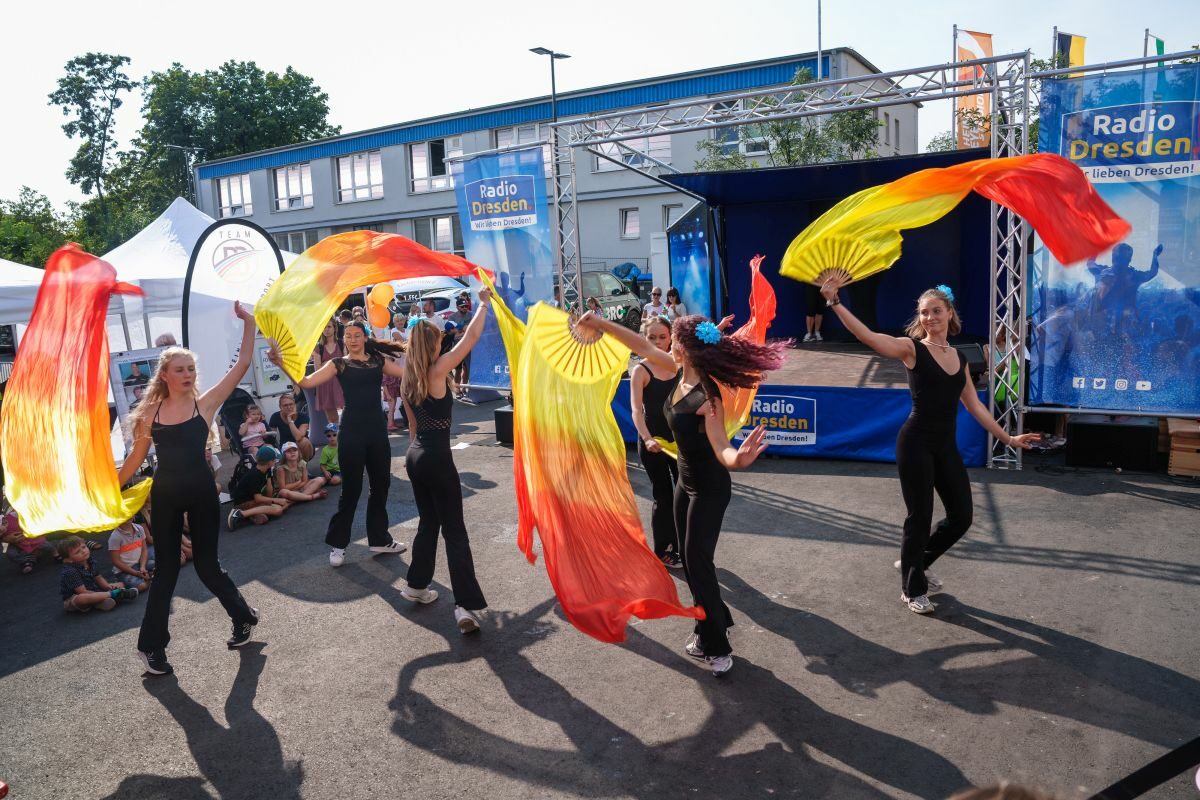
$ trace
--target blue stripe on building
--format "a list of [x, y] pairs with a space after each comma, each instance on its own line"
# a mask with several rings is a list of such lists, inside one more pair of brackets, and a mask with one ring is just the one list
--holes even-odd
[[[476, 131], [551, 120], [551, 105], [549, 101], [475, 114], [322, 142], [199, 167], [199, 179], [213, 179], [230, 175], [386, 147], [441, 138]], [[791, 81], [797, 70], [805, 67], [815, 72], [815, 58], [794, 61], [717, 74], [697, 76], [574, 97], [567, 96], [558, 101], [560, 116], [580, 116], [679, 100], [687, 98], [723, 94], [785, 84]], [[828, 74], [829, 58], [825, 57], [822, 72]]]

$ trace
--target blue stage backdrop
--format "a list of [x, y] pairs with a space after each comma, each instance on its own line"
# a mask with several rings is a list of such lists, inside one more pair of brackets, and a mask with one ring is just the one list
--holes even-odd
[[1029, 289], [1034, 325], [1031, 344], [1030, 401], [1035, 407], [1052, 405], [1194, 416], [1200, 413], [1200, 65], [1181, 65], [1043, 82], [1039, 148], [1068, 158], [1086, 172], [1101, 196], [1133, 226], [1130, 236], [1110, 252], [1084, 264], [1060, 265], [1036, 242], [1031, 273], [1041, 276]]
[[697, 203], [667, 230], [671, 285], [679, 291], [681, 300], [688, 312], [712, 318], [716, 316], [718, 282], [714, 279], [719, 273], [719, 255], [712, 236], [711, 213], [704, 203]]
[[[469, 261], [495, 271], [497, 289], [510, 309], [524, 321], [535, 302], [551, 300], [553, 292], [554, 258], [551, 220], [546, 197], [546, 180], [541, 146], [530, 149], [471, 157], [452, 164], [466, 257]], [[507, 360], [500, 335], [493, 318], [489, 317], [484, 333], [471, 355], [470, 385], [506, 389], [511, 385]], [[471, 283], [478, 290], [478, 281]]]
[[[895, 462], [895, 442], [899, 429], [911, 412], [911, 398], [907, 389], [867, 389], [851, 387], [821, 387], [765, 385], [758, 391], [750, 422], [767, 426], [768, 454], [798, 457], [813, 457], [885, 462]], [[981, 466], [986, 462], [987, 434], [960, 404], [957, 421], [957, 444], [967, 466]], [[631, 417], [628, 380], [623, 380], [613, 400], [614, 413], [626, 442], [636, 442], [637, 436]]]
[[[988, 156], [986, 149], [811, 166], [663, 176], [665, 180], [705, 198], [709, 206], [719, 210], [716, 240], [723, 244], [723, 273], [727, 282], [724, 308], [742, 323], [748, 316], [749, 278], [748, 262], [755, 254], [764, 254], [763, 272], [777, 292], [778, 312], [769, 334], [773, 337], [802, 337], [805, 332], [805, 314], [810, 297], [808, 285], [780, 276], [777, 270], [788, 245], [816, 217], [850, 194], [927, 168], [944, 167]], [[932, 225], [905, 232], [901, 258], [890, 270], [847, 289], [846, 303], [872, 327], [898, 332], [913, 315], [916, 297], [927, 288], [943, 282], [955, 289], [966, 335], [986, 340], [989, 328], [988, 291], [990, 250], [987, 201], [972, 194], [951, 213]], [[834, 315], [826, 314], [824, 332], [842, 332]]]

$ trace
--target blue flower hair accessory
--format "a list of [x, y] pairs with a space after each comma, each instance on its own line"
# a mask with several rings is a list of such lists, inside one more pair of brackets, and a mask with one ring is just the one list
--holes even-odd
[[417, 326], [420, 323], [421, 319], [419, 316], [410, 316], [406, 325], [406, 330], [410, 330]]
[[944, 284], [940, 284], [933, 288], [946, 296], [951, 303], [955, 302], [954, 294], [951, 288]]
[[695, 332], [698, 339], [705, 344], [711, 345], [719, 342], [721, 338], [721, 333], [715, 324], [710, 321], [704, 321], [697, 326]]

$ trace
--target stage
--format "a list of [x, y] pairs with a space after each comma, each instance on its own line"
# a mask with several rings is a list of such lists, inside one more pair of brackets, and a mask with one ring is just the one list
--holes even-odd
[[[885, 462], [894, 462], [895, 436], [912, 409], [905, 369], [900, 362], [880, 357], [859, 343], [822, 342], [798, 345], [788, 351], [783, 368], [768, 375], [759, 390], [748, 425], [763, 424], [767, 429], [768, 454], [788, 457], [827, 458]], [[983, 466], [986, 458], [987, 437], [985, 432], [960, 404], [958, 419], [957, 441], [965, 463], [969, 466]], [[637, 442], [637, 435], [631, 419], [628, 381], [622, 381], [612, 405], [625, 442]], [[980, 393], [986, 404], [986, 393]]]

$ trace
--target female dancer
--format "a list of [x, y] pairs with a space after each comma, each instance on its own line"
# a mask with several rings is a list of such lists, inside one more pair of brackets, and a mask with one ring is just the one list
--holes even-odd
[[[678, 475], [675, 459], [665, 453], [655, 437], [674, 441], [663, 410], [673, 386], [673, 379], [658, 379], [645, 363], [638, 363], [630, 373], [630, 396], [633, 421], [639, 437], [638, 451], [641, 462], [651, 483], [653, 499], [651, 523], [655, 555], [669, 568], [682, 568], [681, 548], [678, 542], [673, 511], [673, 498]], [[671, 349], [671, 325], [663, 315], [644, 317], [640, 332], [652, 345], [665, 352]]]
[[439, 529], [445, 541], [446, 553], [455, 601], [454, 617], [463, 634], [479, 631], [480, 619], [477, 612], [487, 607], [475, 574], [472, 555], [463, 517], [461, 482], [450, 450], [450, 432], [453, 403], [452, 372], [467, 356], [482, 334], [492, 293], [485, 287], [479, 294], [479, 307], [454, 347], [442, 355], [442, 340], [446, 334], [433, 322], [424, 319], [411, 328], [401, 393], [409, 423], [410, 444], [406, 458], [406, 465], [419, 515], [418, 531], [414, 540], [412, 559], [402, 596], [413, 602], [430, 603], [437, 599], [437, 591], [428, 588], [433, 576]]
[[715, 571], [714, 556], [723, 516], [731, 495], [730, 470], [748, 468], [765, 449], [765, 428], [759, 426], [735, 449], [725, 433], [725, 413], [715, 379], [733, 387], [753, 387], [761, 380], [761, 373], [782, 366], [782, 345], [758, 345], [742, 339], [722, 336], [716, 325], [696, 314], [684, 317], [673, 322], [671, 353], [665, 353], [646, 339], [591, 312], [582, 316], [577, 324], [582, 329], [610, 334], [641, 356], [655, 378], [671, 380], [671, 390], [664, 405], [664, 413], [679, 450], [679, 479], [674, 496], [674, 517], [683, 548], [684, 571], [695, 602], [704, 608], [707, 619], [697, 622], [694, 633], [685, 646], [686, 653], [703, 661], [716, 677], [727, 673], [734, 665], [726, 629], [734, 623], [723, 601]]
[[138, 642], [138, 654], [147, 672], [158, 676], [174, 672], [166, 656], [170, 607], [181, 564], [181, 541], [186, 513], [189, 525], [196, 573], [208, 589], [216, 596], [232, 620], [232, 635], [226, 644], [231, 648], [246, 644], [259, 620], [258, 610], [250, 608], [218, 560], [220, 507], [217, 489], [203, 455], [214, 415], [243, 377], [251, 362], [255, 332], [254, 317], [235, 301], [234, 312], [243, 322], [243, 334], [237, 361], [217, 384], [201, 395], [198, 390], [195, 354], [174, 346], [163, 351], [142, 402], [130, 413], [134, 444], [118, 473], [121, 486], [130, 481], [145, 459], [153, 442], [158, 461], [151, 493], [151, 526], [155, 538], [157, 571], [148, 598]]
[[[896, 455], [902, 494], [907, 509], [899, 560], [894, 564], [901, 571], [902, 589], [901, 600], [913, 613], [926, 614], [935, 610], [927, 595], [939, 592], [944, 585], [927, 569], [965, 533], [972, 522], [973, 508], [968, 476], [956, 444], [956, 419], [959, 400], [984, 428], [1009, 446], [1027, 449], [1040, 434], [1009, 435], [991, 416], [968, 379], [967, 359], [946, 341], [962, 329], [949, 287], [940, 286], [923, 292], [918, 299], [916, 314], [901, 338], [873, 332], [840, 303], [838, 292], [845, 282], [834, 278], [820, 287], [826, 302], [850, 333], [882, 356], [901, 360], [906, 367], [912, 400], [912, 412], [898, 433]], [[931, 533], [934, 489], [941, 499], [947, 515]]]
[[[329, 522], [326, 540], [331, 549], [329, 557], [331, 566], [338, 567], [344, 563], [345, 550], [351, 538], [351, 526], [361, 491], [364, 468], [369, 482], [366, 524], [370, 552], [397, 554], [404, 552], [408, 546], [393, 539], [389, 533], [386, 503], [391, 474], [391, 454], [385, 416], [381, 406], [381, 388], [384, 375], [402, 375], [401, 368], [387, 357], [400, 355], [403, 351], [400, 344], [369, 339], [365, 322], [353, 321], [344, 329], [343, 338], [346, 354], [328, 361], [299, 383], [302, 389], [316, 388], [336, 380], [345, 399], [345, 409], [339, 431], [338, 457], [343, 484], [337, 511]], [[277, 364], [278, 353], [273, 349], [269, 356]]]
[[[324, 328], [313, 357], [314, 372], [319, 369], [326, 363], [345, 356], [345, 352], [342, 346], [343, 334], [339, 324], [332, 319]], [[340, 410], [345, 404], [342, 388], [339, 382], [324, 381], [315, 394], [316, 409], [324, 413], [328, 423], [338, 423]]]

